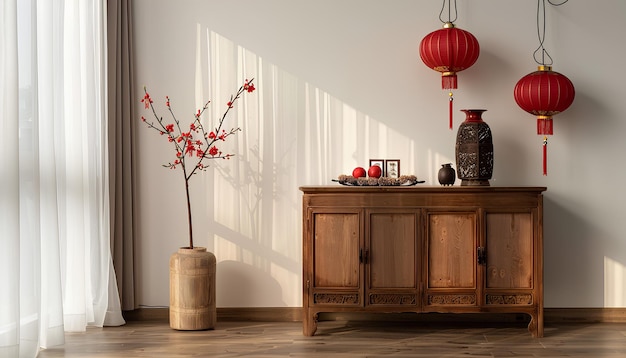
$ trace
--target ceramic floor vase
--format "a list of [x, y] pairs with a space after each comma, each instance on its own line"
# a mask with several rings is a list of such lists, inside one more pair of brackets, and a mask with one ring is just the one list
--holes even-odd
[[194, 247], [193, 249], [181, 248], [170, 257], [170, 328], [178, 330], [203, 330], [215, 328], [216, 318], [216, 296], [215, 292], [216, 282], [216, 257], [203, 247]]

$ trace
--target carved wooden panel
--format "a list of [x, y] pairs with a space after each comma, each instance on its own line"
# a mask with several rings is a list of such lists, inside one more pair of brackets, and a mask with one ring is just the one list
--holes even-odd
[[428, 296], [428, 304], [431, 305], [472, 305], [476, 304], [476, 295], [459, 294], [455, 294], [457, 295], [452, 294], [446, 295], [442, 294], [438, 295], [434, 294]]
[[359, 287], [359, 252], [360, 222], [358, 213], [315, 213], [314, 218], [313, 250], [314, 254], [314, 287], [331, 287], [354, 288]]
[[475, 276], [476, 224], [476, 213], [438, 213], [428, 215], [428, 253], [427, 257], [428, 263], [428, 288], [476, 288]]
[[369, 288], [415, 288], [417, 284], [416, 277], [416, 243], [417, 239], [416, 222], [416, 215], [409, 213], [372, 213], [369, 217], [370, 247], [368, 252], [369, 258]]
[[529, 305], [533, 303], [533, 298], [531, 294], [523, 294], [495, 295], [491, 294], [486, 296], [486, 304], [514, 304], [518, 305], [522, 304]]
[[315, 293], [313, 296], [315, 304], [348, 304], [353, 305], [359, 303], [359, 294], [342, 294], [320, 293]]
[[370, 294], [369, 299], [369, 304], [374, 305], [416, 305], [417, 301], [416, 299], [416, 295], [406, 294]]
[[531, 213], [488, 213], [486, 223], [487, 249], [487, 288], [530, 288], [534, 285], [532, 281], [533, 273], [533, 222]]

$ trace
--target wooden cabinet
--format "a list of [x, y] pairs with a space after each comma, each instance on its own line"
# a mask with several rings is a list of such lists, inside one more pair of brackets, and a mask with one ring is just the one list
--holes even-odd
[[529, 331], [536, 337], [543, 337], [543, 242], [542, 233], [543, 187], [366, 187], [325, 186], [321, 187], [300, 187], [303, 196], [303, 334], [312, 335], [316, 332], [318, 313], [323, 312], [419, 312], [476, 313], [482, 312], [525, 313], [530, 315]]

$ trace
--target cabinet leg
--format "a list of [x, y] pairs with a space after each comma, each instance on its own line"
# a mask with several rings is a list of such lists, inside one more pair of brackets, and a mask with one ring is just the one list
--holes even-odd
[[539, 312], [531, 314], [531, 319], [528, 326], [528, 330], [534, 338], [540, 338], [544, 336], [543, 318], [543, 314], [542, 312]]
[[303, 316], [303, 335], [306, 336], [312, 336], [316, 333], [317, 327], [318, 313], [311, 314], [307, 312], [305, 312]]

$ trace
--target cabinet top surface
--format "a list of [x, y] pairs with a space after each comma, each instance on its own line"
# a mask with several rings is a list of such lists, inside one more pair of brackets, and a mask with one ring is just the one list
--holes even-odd
[[427, 185], [405, 186], [355, 186], [333, 185], [327, 185], [323, 186], [302, 186], [299, 188], [304, 194], [343, 193], [369, 193], [373, 194], [378, 193], [421, 193], [425, 194], [436, 193], [454, 194], [469, 193], [477, 194], [478, 193], [493, 193], [516, 192], [532, 192], [538, 194], [548, 189], [545, 187], [533, 187], [529, 186], [519, 187], [478, 186], [435, 186]]

